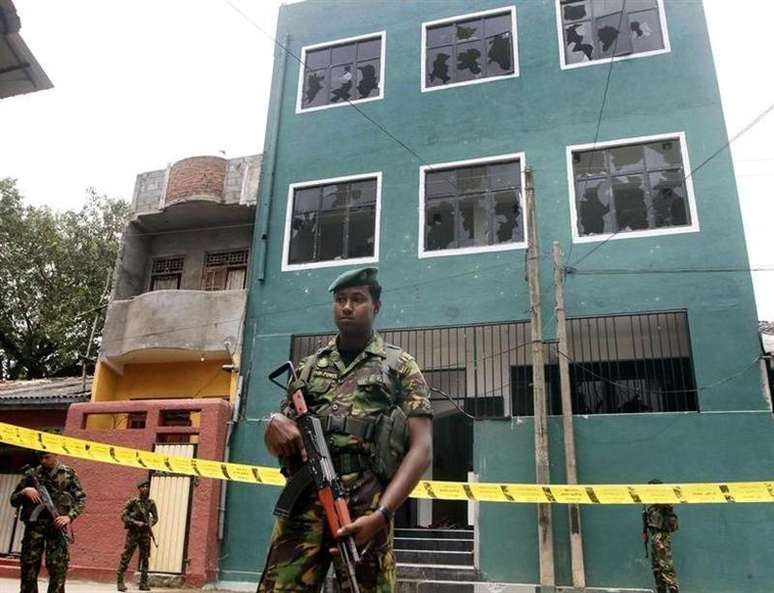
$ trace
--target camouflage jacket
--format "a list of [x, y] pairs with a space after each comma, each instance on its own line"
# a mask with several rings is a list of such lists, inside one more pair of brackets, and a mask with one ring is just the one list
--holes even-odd
[[[15, 507], [21, 506], [21, 520], [27, 522], [36, 505], [21, 493], [24, 488], [33, 486], [32, 475], [36, 476], [40, 484], [46, 487], [59, 513], [74, 519], [84, 511], [85, 507], [86, 496], [81, 483], [76, 473], [72, 468], [60, 463], [50, 472], [40, 465], [26, 471], [14, 490], [10, 498], [11, 505]], [[38, 517], [38, 522], [52, 522], [53, 518], [47, 510]]]
[[672, 505], [664, 504], [652, 504], [645, 507], [645, 519], [649, 530], [669, 532], [677, 531], [678, 527], [678, 519]]
[[[303, 376], [305, 367], [314, 363], [314, 367], [309, 374], [307, 390], [311, 400], [309, 404], [311, 412], [319, 416], [330, 415], [365, 417], [377, 417], [395, 405], [399, 405], [407, 416], [432, 416], [428, 386], [414, 358], [401, 349], [398, 358], [398, 367], [391, 378], [385, 375], [386, 348], [396, 348], [385, 344], [381, 336], [375, 332], [368, 346], [346, 367], [338, 351], [335, 339], [331, 340], [326, 347], [303, 360], [299, 367], [299, 376]], [[329, 441], [332, 451], [345, 451], [371, 454], [371, 445], [352, 435], [332, 434]], [[296, 416], [290, 401], [287, 397], [281, 404], [281, 412], [292, 419]]]
[[150, 528], [158, 522], [158, 514], [155, 502], [151, 499], [138, 496], [127, 501], [123, 509], [121, 517], [126, 529], [142, 529], [131, 522], [135, 521], [144, 522], [149, 521]]

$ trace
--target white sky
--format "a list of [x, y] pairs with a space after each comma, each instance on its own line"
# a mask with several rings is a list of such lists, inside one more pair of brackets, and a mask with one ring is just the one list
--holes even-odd
[[[220, 0], [14, 0], [22, 21], [21, 34], [55, 85], [55, 89], [0, 101], [0, 177], [17, 177], [22, 193], [33, 203], [59, 208], [77, 208], [83, 201], [87, 186], [106, 193], [130, 200], [136, 173], [161, 168], [182, 157], [224, 151], [229, 158], [262, 151], [274, 44]], [[771, 55], [774, 3], [769, 0], [705, 0], [729, 135], [733, 135], [774, 101]], [[770, 232], [774, 211], [771, 188], [774, 178], [774, 145], [766, 140], [774, 136], [774, 112], [732, 146], [752, 267], [774, 264], [774, 233]], [[274, 33], [279, 0], [235, 0], [266, 31]], [[774, 271], [754, 273], [759, 314], [762, 319], [774, 319]]]

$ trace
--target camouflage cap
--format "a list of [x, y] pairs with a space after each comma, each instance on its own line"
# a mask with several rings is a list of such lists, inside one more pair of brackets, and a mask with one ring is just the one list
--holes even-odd
[[148, 479], [143, 479], [137, 483], [137, 487], [138, 489], [144, 487], [150, 487], [150, 480]]
[[379, 283], [376, 277], [378, 272], [377, 267], [364, 267], [345, 272], [338, 276], [331, 284], [328, 289], [330, 293], [341, 289], [354, 286], [373, 286], [380, 287]]

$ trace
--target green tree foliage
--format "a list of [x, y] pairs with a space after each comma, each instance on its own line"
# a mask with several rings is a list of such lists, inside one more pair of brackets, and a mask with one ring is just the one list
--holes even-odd
[[[0, 179], [0, 376], [11, 379], [74, 375], [81, 371], [81, 356], [85, 353], [95, 315], [100, 315], [96, 336], [100, 336], [104, 315], [102, 296], [108, 274], [115, 262], [121, 233], [127, 221], [129, 208], [126, 202], [101, 195], [91, 188], [87, 193], [86, 202], [80, 210], [57, 212], [48, 208], [26, 205], [12, 178]], [[97, 350], [96, 342], [91, 349], [92, 357]]]

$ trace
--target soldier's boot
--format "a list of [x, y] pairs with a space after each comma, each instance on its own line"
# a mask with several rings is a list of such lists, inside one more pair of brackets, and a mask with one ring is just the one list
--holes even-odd
[[141, 574], [141, 576], [139, 584], [139, 590], [144, 591], [149, 591], [151, 590], [148, 584], [147, 574]]
[[127, 591], [127, 588], [124, 582], [124, 577], [123, 573], [118, 573], [117, 578], [117, 582], [116, 586], [118, 591], [123, 592]]

